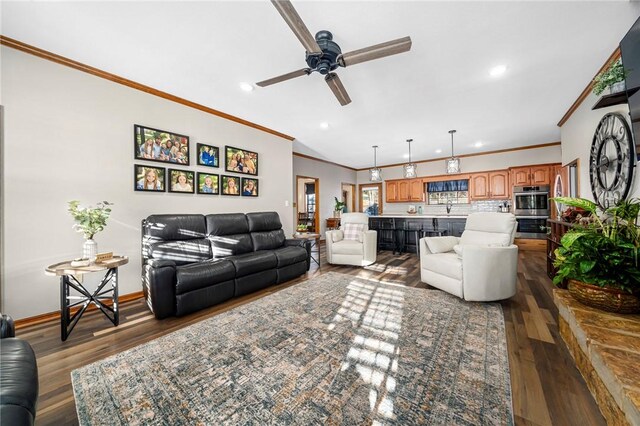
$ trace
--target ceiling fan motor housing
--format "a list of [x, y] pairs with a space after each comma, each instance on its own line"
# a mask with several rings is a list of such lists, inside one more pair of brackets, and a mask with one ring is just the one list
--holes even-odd
[[325, 75], [334, 70], [339, 66], [337, 62], [338, 56], [342, 54], [340, 46], [336, 43], [332, 41], [333, 36], [331, 32], [323, 30], [316, 33], [315, 40], [322, 51], [321, 55], [306, 53], [306, 61], [309, 67], [323, 75]]

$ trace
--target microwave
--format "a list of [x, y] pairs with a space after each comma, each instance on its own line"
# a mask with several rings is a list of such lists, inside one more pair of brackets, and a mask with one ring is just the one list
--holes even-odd
[[541, 185], [539, 186], [515, 186], [513, 189], [513, 213], [517, 216], [521, 215], [526, 216], [549, 217], [549, 209], [550, 187], [549, 185]]

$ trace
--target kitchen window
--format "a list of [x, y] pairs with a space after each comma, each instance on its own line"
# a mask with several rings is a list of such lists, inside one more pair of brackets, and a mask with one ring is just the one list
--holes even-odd
[[446, 204], [450, 202], [453, 204], [469, 204], [469, 180], [451, 180], [449, 181], [428, 182], [427, 187], [427, 191], [428, 195], [427, 200], [430, 205]]

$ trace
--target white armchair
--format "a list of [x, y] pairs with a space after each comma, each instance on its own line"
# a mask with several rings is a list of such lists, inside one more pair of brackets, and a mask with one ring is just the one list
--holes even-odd
[[420, 239], [420, 259], [421, 281], [439, 289], [469, 301], [493, 301], [507, 299], [516, 294], [516, 288], [518, 247], [513, 244], [517, 225], [515, 215], [506, 213], [473, 213], [468, 216], [462, 237], [429, 237]]
[[[368, 216], [363, 213], [343, 213], [341, 220], [341, 225], [339, 230], [326, 231], [326, 256], [328, 263], [345, 265], [364, 266], [370, 265], [376, 261], [377, 245], [377, 232], [368, 229]], [[361, 224], [362, 231], [358, 231], [355, 235], [349, 231], [345, 236], [345, 229], [349, 224]]]

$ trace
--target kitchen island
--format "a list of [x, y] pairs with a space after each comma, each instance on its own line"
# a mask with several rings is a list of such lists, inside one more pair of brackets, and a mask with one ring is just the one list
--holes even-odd
[[428, 235], [443, 235], [460, 237], [465, 227], [467, 215], [454, 214], [450, 215], [420, 214], [387, 214], [369, 217], [369, 229], [378, 231], [378, 249], [406, 252], [416, 252], [417, 248], [416, 231], [423, 231]]

